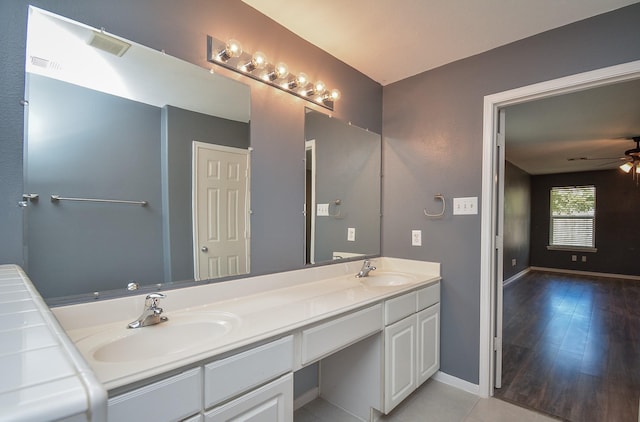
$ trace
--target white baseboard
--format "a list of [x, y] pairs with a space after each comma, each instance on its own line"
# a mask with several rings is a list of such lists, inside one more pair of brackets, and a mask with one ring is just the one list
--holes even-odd
[[480, 395], [479, 385], [472, 383], [439, 371], [433, 376], [434, 381], [435, 380], [475, 395]]
[[294, 411], [304, 406], [319, 397], [319, 387], [314, 387], [301, 395], [294, 400]]
[[621, 279], [636, 280], [640, 280], [640, 276], [620, 274], [608, 273], [593, 272], [576, 270], [562, 269], [542, 267], [536, 267], [534, 266], [529, 268], [532, 270], [550, 272], [581, 275], [600, 277]]
[[529, 267], [525, 269], [512, 276], [508, 279], [507, 280], [503, 280], [503, 287], [515, 281], [523, 276], [529, 272], [530, 272], [531, 268], [532, 267]]

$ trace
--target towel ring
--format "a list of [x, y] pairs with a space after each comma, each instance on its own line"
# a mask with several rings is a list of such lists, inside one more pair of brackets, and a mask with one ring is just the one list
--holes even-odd
[[433, 214], [427, 212], [426, 207], [423, 211], [425, 215], [425, 216], [432, 217], [440, 217], [444, 215], [446, 208], [446, 201], [443, 195], [441, 194], [436, 194], [433, 199], [439, 199], [442, 203], [442, 208], [441, 212]]

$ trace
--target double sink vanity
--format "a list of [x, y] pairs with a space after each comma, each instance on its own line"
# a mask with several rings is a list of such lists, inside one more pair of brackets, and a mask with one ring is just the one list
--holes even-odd
[[[53, 308], [50, 329], [58, 330], [63, 343], [69, 340], [82, 357], [78, 373], [88, 388], [102, 388], [109, 393], [107, 403], [95, 404], [76, 420], [103, 420], [96, 409], [106, 405], [106, 421], [153, 420], [224, 421], [247, 417], [262, 421], [293, 421], [293, 372], [319, 362], [320, 380], [316, 394], [367, 422], [391, 410], [439, 368], [439, 320], [440, 264], [383, 257], [371, 261], [377, 268], [366, 277], [355, 278], [362, 261], [335, 264], [168, 291], [159, 304], [168, 321], [131, 330], [127, 325], [138, 317], [144, 306], [146, 294]], [[82, 364], [88, 364], [89, 377], [83, 375]]]

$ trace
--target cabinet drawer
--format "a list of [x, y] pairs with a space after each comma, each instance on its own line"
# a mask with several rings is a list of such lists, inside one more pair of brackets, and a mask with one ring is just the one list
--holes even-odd
[[204, 406], [208, 408], [277, 377], [292, 370], [293, 366], [293, 340], [292, 335], [284, 338], [209, 364], [204, 366]]
[[308, 364], [335, 351], [339, 350], [382, 329], [382, 305], [378, 304], [373, 306], [303, 331], [301, 339], [301, 358], [302, 364]]
[[288, 374], [274, 381], [248, 393], [230, 402], [206, 412], [204, 416], [206, 422], [254, 421], [283, 422], [293, 422], [293, 374]]
[[435, 304], [440, 302], [440, 282], [422, 289], [417, 292], [418, 296], [418, 311], [420, 311]]
[[384, 307], [385, 325], [390, 325], [416, 312], [417, 294], [416, 292], [412, 292], [386, 301], [385, 300]]
[[143, 387], [108, 400], [108, 421], [115, 422], [139, 420], [160, 421], [176, 421], [181, 420], [200, 411], [201, 407], [201, 385], [202, 373], [201, 368], [196, 368], [172, 377]]

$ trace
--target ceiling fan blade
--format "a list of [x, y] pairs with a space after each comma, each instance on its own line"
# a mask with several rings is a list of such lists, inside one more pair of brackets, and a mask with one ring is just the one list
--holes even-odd
[[571, 157], [573, 158], [568, 158], [567, 161], [585, 161], [606, 160], [619, 160], [617, 161], [627, 160], [627, 157], [596, 157], [592, 158], [584, 157]]

